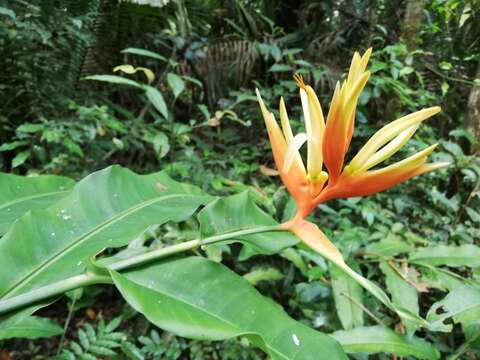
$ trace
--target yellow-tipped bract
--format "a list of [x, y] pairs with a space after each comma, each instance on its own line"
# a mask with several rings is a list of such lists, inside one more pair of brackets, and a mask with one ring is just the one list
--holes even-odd
[[[353, 57], [347, 78], [342, 84], [337, 83], [328, 114], [326, 124], [320, 102], [312, 87], [305, 84], [302, 76], [294, 75], [299, 89], [306, 132], [294, 135], [291, 129], [284, 101], [281, 97], [279, 110], [281, 122], [281, 130], [276, 121], [273, 114], [267, 110], [257, 89], [257, 95], [269, 135], [276, 164], [283, 182], [296, 201], [298, 209], [297, 218], [304, 218], [319, 204], [332, 199], [367, 195], [382, 191], [412, 177], [449, 165], [444, 163], [426, 164], [427, 157], [434, 150], [435, 144], [401, 161], [380, 169], [371, 169], [389, 158], [401, 149], [412, 136], [423, 121], [439, 112], [441, 107], [427, 108], [400, 118], [386, 125], [374, 134], [358, 152], [347, 166], [343, 164], [353, 135], [355, 119], [355, 111], [360, 94], [367, 82], [371, 72], [365, 71], [372, 51], [368, 49], [362, 57], [357, 51]], [[298, 150], [307, 142], [307, 162], [305, 166]]]

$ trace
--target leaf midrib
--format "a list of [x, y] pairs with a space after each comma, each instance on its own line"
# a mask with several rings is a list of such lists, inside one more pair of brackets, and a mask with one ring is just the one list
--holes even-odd
[[182, 197], [187, 196], [194, 197], [197, 195], [187, 194], [173, 194], [152, 199], [126, 209], [118, 213], [117, 216], [112, 217], [96, 226], [91, 230], [78, 237], [78, 239], [64, 247], [42, 262], [39, 266], [35, 268], [22, 278], [14, 283], [10, 288], [0, 295], [0, 299], [4, 299], [15, 293], [25, 283], [29, 281], [51, 264], [81, 244], [86, 240], [90, 238], [109, 226], [114, 224], [118, 221], [137, 211], [161, 201], [177, 197]]
[[13, 206], [17, 204], [31, 200], [54, 195], [68, 192], [71, 190], [62, 190], [60, 191], [51, 192], [47, 193], [44, 193], [18, 198], [15, 199], [0, 205], [0, 211], [5, 208]]

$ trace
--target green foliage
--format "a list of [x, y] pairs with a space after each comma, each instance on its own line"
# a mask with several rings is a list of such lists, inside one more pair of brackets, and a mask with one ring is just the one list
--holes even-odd
[[[204, 195], [195, 187], [175, 182], [164, 173], [141, 176], [119, 167], [112, 167], [93, 174], [78, 183], [68, 195], [49, 208], [27, 213], [16, 222], [8, 233], [2, 238], [0, 255], [2, 264], [10, 267], [12, 271], [1, 273], [0, 299], [1, 299], [83, 272], [85, 268], [86, 261], [106, 247], [119, 247], [127, 244], [153, 224], [161, 224], [168, 221], [182, 221], [189, 217], [199, 205], [208, 201], [209, 197]], [[45, 250], [31, 257], [30, 247], [39, 244]], [[129, 189], [138, 189], [133, 193], [129, 193]]]
[[103, 319], [99, 320], [96, 330], [91, 324], [87, 323], [81, 328], [77, 332], [76, 340], [69, 341], [68, 348], [63, 349], [61, 354], [55, 358], [61, 360], [73, 360], [78, 359], [89, 360], [93, 360], [105, 358], [111, 358], [119, 353], [118, 351], [127, 338], [127, 334], [120, 331], [116, 331], [121, 322], [121, 317], [116, 317], [106, 324]]
[[31, 339], [56, 336], [62, 333], [62, 328], [54, 321], [47, 318], [35, 316], [30, 316], [18, 320], [14, 317], [8, 320], [11, 321], [2, 321], [2, 327], [0, 331], [0, 338], [3, 339], [18, 338], [18, 337]]
[[378, 326], [361, 327], [348, 331], [340, 331], [333, 334], [334, 338], [336, 338], [348, 352], [355, 353], [359, 352], [369, 354], [379, 352], [393, 353], [402, 356], [414, 356], [421, 359], [440, 359], [439, 352], [429, 343], [415, 337], [410, 339], [395, 332], [389, 329]]
[[275, 304], [263, 298], [260, 294], [250, 287], [246, 281], [221, 265], [199, 257], [189, 257], [181, 260], [169, 261], [143, 269], [128, 272], [121, 275], [117, 273], [112, 274], [115, 284], [130, 305], [143, 314], [156, 325], [184, 337], [199, 339], [220, 340], [243, 335], [265, 351], [274, 359], [294, 358], [298, 356], [304, 359], [316, 358], [319, 350], [330, 359], [345, 358], [337, 344], [327, 337], [291, 319]]
[[29, 210], [37, 209], [46, 207], [54, 203], [67, 194], [74, 184], [73, 180], [64, 177], [56, 176], [41, 176], [23, 177], [4, 173], [0, 173], [0, 187], [4, 190], [0, 196], [0, 211], [2, 215], [0, 222], [0, 235], [4, 234], [12, 223]]
[[[480, 354], [478, 315], [479, 289], [480, 159], [470, 152], [479, 141], [463, 127], [469, 91], [474, 83], [480, 54], [478, 1], [427, 1], [413, 52], [400, 41], [405, 2], [311, 1], [156, 1], [114, 2], [99, 0], [65, 1], [14, 0], [0, 3], [0, 97], [0, 170], [28, 176], [0, 174], [0, 264], [9, 269], [0, 273], [0, 306], [13, 295], [86, 271], [87, 275], [111, 283], [104, 266], [197, 239], [206, 239], [260, 226], [272, 226], [290, 218], [294, 205], [268, 169], [274, 167], [252, 89], [258, 86], [274, 113], [281, 95], [288, 105], [294, 130], [304, 130], [293, 73], [302, 74], [318, 93], [325, 113], [336, 82], [343, 77], [353, 51], [373, 46], [370, 81], [360, 99], [356, 115], [357, 129], [351, 145], [356, 150], [378, 128], [408, 111], [439, 104], [444, 108], [439, 118], [424, 125], [398, 157], [405, 156], [441, 138], [434, 160], [451, 162], [450, 168], [411, 180], [405, 184], [369, 198], [338, 200], [321, 206], [312, 217], [340, 249], [349, 265], [387, 293], [395, 306], [426, 317], [431, 326], [421, 328], [379, 305], [377, 300], [317, 254], [300, 246], [293, 235], [275, 231], [239, 235], [195, 250], [195, 255], [210, 259], [193, 258], [235, 284], [284, 319], [313, 337], [327, 341], [320, 332], [332, 333], [348, 353], [387, 354], [428, 359], [474, 357]], [[77, 322], [68, 326], [66, 348], [75, 358], [192, 359], [261, 359], [265, 356], [245, 338], [217, 342], [188, 340], [150, 328], [137, 329], [135, 325], [143, 316], [134, 311], [122, 324], [122, 339], [101, 345], [101, 323], [81, 325], [74, 336], [70, 332]], [[42, 302], [17, 312], [0, 316], [0, 338], [55, 336], [65, 316], [62, 306]], [[206, 283], [180, 269], [188, 284], [170, 278], [150, 289], [133, 275], [146, 273], [156, 281], [167, 275], [154, 273], [155, 268], [175, 268], [194, 260], [173, 257], [119, 273], [116, 277], [163, 298], [167, 295], [157, 290], [168, 288], [189, 296]], [[76, 302], [104, 312], [107, 322], [125, 307], [122, 298], [94, 290]], [[17, 357], [52, 358], [51, 339], [18, 343], [14, 338], [0, 343], [7, 352], [23, 348]], [[121, 64], [151, 71], [155, 79], [149, 84], [144, 72], [114, 73], [113, 68]], [[141, 173], [164, 172], [141, 176], [113, 166], [74, 183], [92, 172], [117, 163]], [[161, 307], [140, 311], [164, 325]], [[197, 185], [201, 190], [174, 182], [168, 176]], [[280, 304], [290, 317], [269, 302], [268, 297]], [[179, 202], [163, 201], [169, 195], [178, 196]], [[241, 330], [259, 330], [242, 322]], [[217, 274], [209, 273], [209, 283], [215, 284]], [[286, 337], [284, 346], [294, 346], [292, 338]], [[319, 331], [305, 330], [300, 322]], [[41, 316], [31, 315], [44, 306]], [[249, 284], [223, 266], [246, 278]], [[222, 303], [211, 311], [221, 313]], [[267, 339], [270, 329], [260, 329]], [[83, 355], [74, 353], [74, 342]], [[203, 190], [219, 198], [205, 196]]]
[[344, 329], [349, 330], [363, 325], [364, 319], [363, 309], [360, 307], [363, 302], [363, 296], [362, 289], [359, 284], [349, 277], [341, 270], [339, 268], [332, 264], [330, 268], [332, 289], [338, 316]]
[[[219, 199], [212, 202], [202, 209], [198, 216], [200, 227], [200, 233], [202, 237], [206, 237], [221, 233], [226, 233], [251, 227], [264, 225], [269, 226], [279, 224], [256, 205], [250, 192], [242, 192], [242, 193]], [[277, 231], [245, 235], [234, 239], [245, 244], [240, 257], [244, 259], [255, 254], [273, 254], [298, 243], [298, 239], [290, 233]]]

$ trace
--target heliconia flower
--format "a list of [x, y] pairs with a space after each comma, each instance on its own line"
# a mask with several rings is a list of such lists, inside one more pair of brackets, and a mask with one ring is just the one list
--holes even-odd
[[[403, 318], [424, 326], [429, 326], [424, 320], [395, 306], [380, 288], [351, 269], [345, 262], [339, 250], [316, 225], [304, 219], [319, 205], [331, 199], [364, 196], [382, 191], [416, 176], [449, 165], [445, 163], [427, 163], [427, 158], [435, 148], [435, 144], [403, 160], [379, 169], [372, 169], [399, 151], [413, 135], [422, 122], [440, 111], [440, 107], [430, 107], [400, 118], [386, 125], [373, 135], [345, 167], [344, 162], [354, 131], [355, 111], [360, 94], [367, 82], [370, 74], [366, 69], [371, 52], [369, 48], [362, 57], [357, 51], [353, 57], [347, 78], [341, 85], [337, 83], [325, 124], [321, 105], [313, 89], [305, 84], [301, 76], [293, 76], [299, 88], [306, 132], [293, 135], [290, 125], [284, 101], [281, 97], [279, 110], [281, 129], [274, 116], [266, 107], [257, 88], [256, 92], [268, 133], [276, 166], [283, 183], [296, 202], [297, 214], [290, 220], [282, 224], [281, 228], [290, 231], [299, 237], [305, 244], [331, 261], [376, 297], [389, 308], [395, 311]], [[307, 143], [307, 166], [305, 167], [299, 151], [305, 142]]]
[[[379, 169], [371, 169], [398, 152], [413, 135], [422, 122], [440, 111], [438, 106], [421, 110], [398, 119], [386, 125], [371, 137], [346, 167], [344, 160], [353, 135], [357, 102], [361, 92], [365, 86], [370, 75], [366, 68], [372, 49], [368, 49], [362, 57], [357, 51], [353, 57], [347, 78], [341, 85], [337, 83], [328, 114], [326, 124], [320, 103], [313, 89], [305, 84], [301, 76], [294, 76], [299, 88], [306, 132], [293, 135], [283, 98], [280, 99], [279, 111], [281, 123], [281, 130], [272, 113], [268, 111], [257, 88], [256, 91], [269, 136], [276, 165], [283, 183], [296, 202], [298, 210], [297, 217], [304, 218], [319, 204], [332, 199], [370, 195], [382, 191], [415, 176], [449, 165], [445, 163], [426, 163], [427, 157], [435, 149], [435, 144], [401, 161]], [[305, 167], [299, 151], [305, 142], [307, 143], [307, 166]]]

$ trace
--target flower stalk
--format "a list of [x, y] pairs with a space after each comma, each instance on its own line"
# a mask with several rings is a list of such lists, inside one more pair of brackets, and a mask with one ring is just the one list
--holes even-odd
[[[126, 259], [112, 263], [106, 266], [106, 271], [122, 271], [157, 260], [198, 248], [201, 246], [216, 243], [250, 234], [275, 231], [282, 231], [281, 225], [273, 225], [271, 226], [263, 226], [253, 227], [208, 237], [201, 239], [196, 239], [158, 249]], [[110, 276], [90, 271], [47, 285], [13, 297], [5, 299], [0, 301], [0, 315], [4, 314], [31, 304], [63, 294], [68, 291], [87, 286], [97, 284], [112, 284]]]

